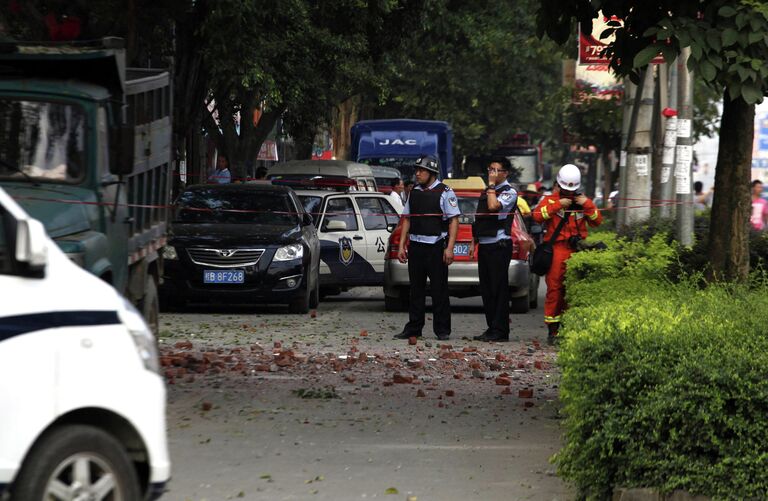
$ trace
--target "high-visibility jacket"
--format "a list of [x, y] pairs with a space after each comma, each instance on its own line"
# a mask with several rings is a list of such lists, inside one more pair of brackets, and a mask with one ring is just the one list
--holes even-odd
[[[572, 204], [567, 211], [576, 211], [570, 213], [568, 220], [557, 237], [556, 242], [567, 241], [571, 236], [578, 235], [583, 239], [587, 237], [587, 225], [595, 227], [602, 223], [602, 215], [592, 200], [587, 199], [584, 204], [581, 210], [574, 208]], [[558, 194], [546, 195], [533, 210], [533, 218], [536, 222], [541, 223], [546, 225], [546, 232], [550, 237], [544, 236], [547, 240], [551, 237], [565, 213], [560, 203], [560, 197]]]

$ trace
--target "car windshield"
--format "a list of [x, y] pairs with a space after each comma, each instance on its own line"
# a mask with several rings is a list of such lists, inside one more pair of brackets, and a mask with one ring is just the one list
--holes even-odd
[[28, 177], [44, 181], [74, 182], [80, 179], [85, 171], [86, 152], [85, 141], [85, 115], [81, 107], [63, 103], [36, 101], [0, 99], [0, 178], [24, 179]]
[[316, 225], [320, 215], [322, 202], [323, 198], [318, 196], [299, 195], [300, 200], [306, 212], [308, 212], [312, 217]]
[[260, 225], [291, 226], [298, 224], [299, 220], [287, 194], [257, 191], [241, 190], [223, 190], [212, 188], [184, 191], [177, 200], [176, 221], [183, 223], [256, 224]]
[[458, 197], [458, 202], [461, 213], [459, 217], [459, 224], [472, 224], [475, 220], [475, 214], [478, 206], [479, 198], [475, 197]]

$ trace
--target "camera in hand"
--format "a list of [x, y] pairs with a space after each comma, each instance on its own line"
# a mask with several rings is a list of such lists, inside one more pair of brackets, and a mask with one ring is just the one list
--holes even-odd
[[568, 242], [569, 246], [572, 250], [578, 250], [579, 248], [579, 242], [583, 239], [578, 235], [573, 235], [568, 238]]

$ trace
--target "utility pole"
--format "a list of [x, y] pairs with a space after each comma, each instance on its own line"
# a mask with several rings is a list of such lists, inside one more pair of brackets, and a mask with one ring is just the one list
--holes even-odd
[[637, 88], [628, 78], [624, 78], [624, 97], [622, 119], [621, 147], [619, 163], [619, 193], [616, 205], [616, 229], [618, 230], [625, 226], [627, 201], [625, 200], [627, 191], [627, 151], [626, 151], [632, 120], [635, 95]]
[[[653, 117], [653, 134], [652, 179], [651, 198], [653, 201], [652, 205], [656, 205], [656, 201], [661, 199], [661, 175], [663, 155], [663, 146], [666, 120], [662, 112], [668, 107], [668, 94], [667, 90], [668, 80], [667, 64], [659, 64], [657, 67], [657, 77], [655, 81], [655, 97]], [[656, 207], [652, 207], [652, 214], [657, 215], [660, 210]]]
[[635, 99], [634, 124], [630, 131], [629, 144], [627, 151], [627, 167], [626, 171], [627, 187], [624, 198], [626, 198], [629, 206], [634, 206], [634, 209], [627, 210], [623, 222], [627, 225], [650, 218], [650, 186], [652, 141], [653, 101], [654, 75], [653, 66], [649, 65], [641, 76], [641, 86]]
[[683, 246], [693, 246], [693, 233], [694, 213], [692, 189], [692, 172], [693, 150], [691, 134], [692, 130], [693, 102], [693, 77], [687, 67], [687, 61], [690, 56], [690, 48], [683, 48], [677, 60], [678, 72], [678, 99], [679, 105], [675, 170], [676, 200], [678, 206], [677, 213], [676, 238]]
[[665, 114], [666, 118], [666, 128], [664, 138], [664, 146], [662, 163], [661, 182], [661, 200], [663, 200], [660, 213], [662, 218], [674, 218], [676, 213], [676, 206], [671, 203], [675, 195], [675, 179], [672, 175], [674, 169], [675, 159], [675, 149], [677, 142], [677, 134], [678, 120], [677, 115], [678, 99], [678, 77], [677, 60], [669, 65], [669, 87], [662, 90], [669, 93], [669, 99], [668, 110]]

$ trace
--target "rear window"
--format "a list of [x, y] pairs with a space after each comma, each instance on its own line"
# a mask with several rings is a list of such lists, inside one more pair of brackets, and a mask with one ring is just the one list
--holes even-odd
[[245, 191], [206, 189], [183, 192], [177, 201], [176, 222], [190, 223], [254, 224], [282, 226], [292, 226], [299, 223], [299, 219], [295, 209], [287, 194], [256, 191]]
[[458, 202], [461, 213], [459, 217], [459, 224], [473, 224], [475, 220], [475, 215], [479, 201], [479, 197], [458, 197]]

